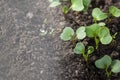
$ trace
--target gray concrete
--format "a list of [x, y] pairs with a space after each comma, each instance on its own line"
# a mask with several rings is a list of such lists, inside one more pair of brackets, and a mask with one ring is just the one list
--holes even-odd
[[59, 40], [58, 36], [64, 25], [64, 20], [58, 9], [52, 9], [48, 7], [49, 4], [47, 0], [0, 0], [0, 80], [63, 80], [62, 75], [61, 77], [62, 70], [61, 66], [62, 66], [60, 63], [63, 56], [63, 50], [61, 45], [63, 45], [61, 41]]

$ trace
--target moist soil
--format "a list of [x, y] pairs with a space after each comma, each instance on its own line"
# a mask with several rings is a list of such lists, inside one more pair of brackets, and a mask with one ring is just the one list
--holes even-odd
[[[107, 78], [105, 74], [104, 70], [97, 69], [94, 64], [95, 61], [103, 56], [107, 54], [108, 55], [114, 60], [115, 59], [120, 59], [120, 27], [120, 18], [112, 18], [111, 16], [111, 20], [110, 22], [107, 20], [101, 21], [106, 23], [106, 25], [110, 30], [111, 35], [115, 34], [117, 32], [116, 38], [110, 43], [112, 44], [106, 45], [99, 44], [99, 46], [98, 50], [94, 50], [96, 51], [89, 57], [89, 61], [87, 64], [81, 55], [75, 55], [75, 54], [71, 52], [71, 54], [66, 55], [63, 60], [64, 68], [65, 69], [64, 74], [62, 74], [66, 79], [67, 80], [120, 80], [120, 74], [115, 74], [113, 73], [110, 78]], [[88, 12], [79, 12], [69, 11], [68, 14], [64, 14], [64, 16], [67, 22], [69, 22], [69, 26], [70, 26], [75, 30], [80, 26], [84, 26], [89, 25], [94, 23], [91, 15], [93, 8], [98, 7], [104, 11], [104, 12], [108, 12], [109, 8], [109, 6], [114, 5], [119, 8], [120, 8], [120, 0], [92, 0], [91, 4], [88, 10]], [[94, 40], [86, 38], [82, 41], [86, 43], [86, 45], [91, 45], [95, 47], [95, 45]], [[74, 47], [74, 45], [70, 42], [66, 43], [69, 44], [66, 48], [68, 48], [72, 51]], [[67, 5], [70, 6], [70, 3], [66, 2], [68, 3], [63, 3], [63, 5]]]

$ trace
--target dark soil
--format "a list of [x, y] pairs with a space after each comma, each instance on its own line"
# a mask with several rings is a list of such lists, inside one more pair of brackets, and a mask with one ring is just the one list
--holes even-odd
[[[65, 70], [63, 75], [66, 79], [67, 80], [120, 80], [120, 74], [112, 74], [112, 76], [108, 79], [106, 76], [104, 71], [96, 68], [94, 64], [95, 60], [99, 59], [100, 58], [106, 54], [111, 56], [113, 60], [114, 59], [120, 59], [120, 28], [120, 18], [112, 18], [112, 21], [108, 23], [108, 20], [103, 21], [107, 23], [106, 25], [110, 30], [110, 32], [112, 35], [116, 33], [116, 32], [118, 33], [115, 39], [111, 44], [107, 45], [105, 45], [99, 44], [99, 49], [94, 52], [95, 53], [91, 55], [89, 59], [90, 59], [88, 64], [87, 64], [81, 55], [70, 54], [64, 57], [63, 61], [65, 61], [64, 66]], [[120, 8], [120, 0], [98, 0], [100, 2], [97, 2], [97, 0], [93, 0], [92, 1], [92, 3], [89, 8], [88, 12], [81, 12], [77, 13], [72, 11], [69, 11], [69, 13], [64, 15], [66, 19], [67, 23], [68, 21], [71, 27], [76, 30], [79, 26], [83, 26], [92, 24], [94, 23], [92, 18], [91, 13], [93, 9], [93, 8], [97, 7], [101, 8], [104, 12], [108, 12], [108, 9], [110, 5], [114, 5]], [[90, 45], [95, 46], [94, 40], [85, 39], [88, 44], [86, 45]], [[73, 45], [71, 43], [69, 47], [69, 49], [73, 49]], [[69, 4], [67, 3], [68, 7], [70, 4], [69, 2]], [[66, 4], [65, 2], [64, 4]]]

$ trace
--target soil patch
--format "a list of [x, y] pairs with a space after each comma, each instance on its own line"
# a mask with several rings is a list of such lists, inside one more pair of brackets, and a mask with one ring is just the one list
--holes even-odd
[[[116, 32], [118, 33], [115, 39], [111, 44], [107, 45], [105, 45], [99, 44], [99, 49], [94, 52], [90, 57], [89, 59], [90, 59], [88, 64], [86, 64], [82, 56], [80, 55], [68, 54], [70, 55], [65, 56], [64, 60], [65, 62], [63, 63], [64, 65], [65, 70], [63, 75], [66, 79], [67, 80], [120, 80], [120, 74], [112, 74], [112, 75], [109, 79], [105, 76], [105, 72], [102, 70], [96, 68], [94, 64], [95, 61], [100, 58], [106, 54], [111, 56], [113, 60], [114, 59], [120, 59], [120, 28], [120, 18], [111, 18], [111, 22], [107, 22], [109, 21], [107, 20], [102, 21], [105, 22], [107, 27], [111, 30], [110, 31], [111, 35], [115, 34]], [[114, 5], [120, 8], [120, 0], [92, 0], [92, 2], [89, 8], [88, 12], [81, 12], [77, 13], [73, 11], [69, 11], [69, 13], [64, 15], [66, 19], [66, 21], [68, 21], [71, 27], [75, 30], [80, 26], [84, 26], [89, 25], [94, 23], [91, 15], [93, 8], [98, 7], [104, 11], [104, 12], [108, 12], [109, 8], [109, 6]], [[89, 39], [85, 39], [88, 44], [86, 45], [90, 45], [95, 46], [94, 40]], [[72, 44], [69, 45], [72, 46], [67, 48], [72, 49], [74, 49], [73, 48]], [[70, 3], [65, 3], [62, 5], [67, 4], [69, 7]]]

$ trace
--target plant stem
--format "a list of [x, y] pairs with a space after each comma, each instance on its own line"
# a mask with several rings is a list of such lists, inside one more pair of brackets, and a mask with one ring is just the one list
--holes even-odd
[[77, 40], [77, 36], [73, 37], [72, 42], [74, 47], [75, 45]]
[[95, 19], [93, 19], [94, 23], [97, 23], [97, 20]]
[[83, 56], [86, 62], [88, 62], [88, 55], [84, 53], [83, 52]]
[[95, 39], [96, 49], [98, 49], [99, 40], [95, 35], [94, 41]]
[[106, 73], [108, 79], [110, 77], [112, 72], [110, 71], [108, 71], [108, 67], [105, 69]]

